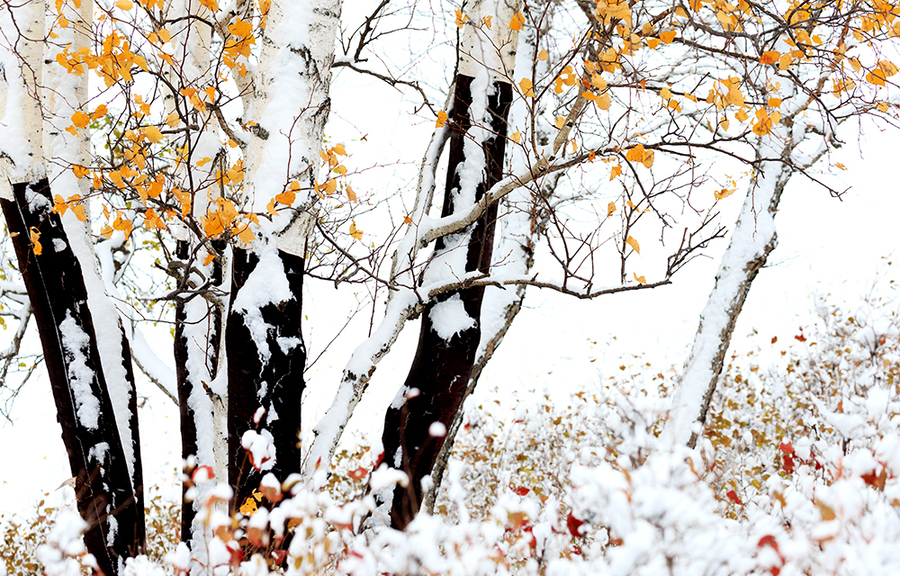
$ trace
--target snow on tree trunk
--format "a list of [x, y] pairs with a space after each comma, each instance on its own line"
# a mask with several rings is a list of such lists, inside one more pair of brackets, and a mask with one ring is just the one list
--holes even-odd
[[[272, 220], [261, 220], [261, 230], [253, 245], [234, 249], [230, 305], [225, 341], [228, 370], [229, 483], [235, 488], [234, 503], [238, 510], [257, 487], [263, 475], [273, 473], [280, 482], [301, 471], [300, 430], [300, 402], [304, 387], [303, 372], [306, 356], [301, 330], [303, 273], [307, 239], [315, 220], [316, 189], [324, 127], [330, 110], [329, 88], [341, 7], [340, 0], [309, 0], [274, 3], [270, 7], [252, 97], [247, 100], [245, 116], [255, 123], [245, 162], [250, 209], [274, 213]], [[290, 190], [296, 194], [289, 207], [277, 196]]]
[[[0, 46], [0, 102], [4, 103], [0, 125], [0, 199], [38, 327], [62, 433], [75, 483], [79, 511], [88, 525], [84, 541], [103, 572], [114, 576], [124, 568], [124, 560], [143, 551], [144, 525], [134, 389], [127, 344], [115, 311], [98, 310], [98, 321], [107, 334], [99, 345], [91, 305], [111, 306], [94, 269], [93, 253], [81, 223], [66, 226], [54, 211], [43, 146], [44, 134], [40, 104], [44, 55], [44, 2], [32, 2], [2, 11], [0, 26], [6, 32], [17, 30], [22, 36], [4, 38], [13, 44]], [[68, 77], [54, 78], [56, 91], [47, 97], [45, 113], [69, 120], [72, 103], [85, 101], [83, 80]], [[48, 130], [47, 137], [50, 155], [65, 162], [78, 161], [85, 153], [85, 143]], [[54, 185], [66, 196], [78, 193], [78, 184], [54, 170]], [[74, 24], [89, 19], [90, 6], [67, 15]], [[72, 43], [86, 41], [73, 35]], [[85, 275], [82, 263], [91, 267]], [[92, 284], [90, 295], [85, 282]], [[72, 238], [65, 233], [73, 228]]]
[[[397, 485], [391, 494], [380, 493], [377, 498], [390, 505], [391, 526], [403, 529], [420, 509], [423, 499], [422, 480], [431, 474], [446, 433], [460, 409], [469, 381], [481, 337], [480, 319], [485, 287], [474, 287], [439, 295], [424, 308], [418, 346], [407, 378], [387, 412], [382, 440], [387, 464], [405, 472], [410, 479], [406, 486]], [[512, 87], [505, 72], [513, 67], [494, 55], [493, 62], [506, 65], [501, 76], [484, 66], [492, 61], [487, 56], [498, 49], [515, 51], [515, 33], [498, 23], [495, 33], [507, 36], [492, 44], [470, 27], [461, 40], [462, 60], [455, 84], [447, 178], [442, 213], [444, 217], [466, 210], [479, 201], [486, 190], [502, 178], [509, 107], [512, 100]], [[437, 239], [432, 264], [426, 272], [426, 282], [449, 275], [478, 271], [486, 273], [490, 270], [497, 208], [494, 202], [475, 224], [458, 234]], [[480, 22], [481, 12], [496, 14], [498, 22], [509, 23], [515, 11], [506, 15], [507, 4], [476, 6], [473, 21]]]
[[[533, 266], [535, 233], [537, 228], [536, 215], [523, 207], [532, 204], [532, 191], [523, 186], [507, 196], [502, 209], [507, 211], [499, 221], [499, 237], [493, 258], [492, 276], [501, 280], [505, 277], [520, 278], [526, 277]], [[486, 287], [480, 317], [481, 337], [476, 357], [462, 401], [462, 405], [474, 391], [482, 372], [503, 340], [513, 321], [521, 309], [527, 286], [521, 283], [514, 288], [501, 289], [493, 286]], [[424, 507], [431, 512], [447, 466], [455, 437], [463, 421], [465, 410], [459, 409], [448, 428], [445, 439], [437, 455], [433, 469], [431, 486], [424, 494]], [[514, 77], [528, 77], [534, 64], [538, 37], [537, 28], [527, 25], [519, 36], [515, 64], [517, 72]], [[520, 98], [510, 106], [509, 119], [510, 131], [528, 122], [528, 113], [526, 102]], [[520, 173], [526, 169], [526, 159], [520, 148], [514, 146], [508, 155], [513, 173]], [[537, 60], [539, 67], [546, 68], [544, 61]]]
[[143, 509], [138, 509], [132, 479], [104, 374], [81, 267], [69, 244], [59, 217], [51, 212], [49, 182], [45, 179], [34, 183], [14, 183], [14, 200], [0, 199], [13, 242], [39, 330], [46, 364], [72, 472], [74, 476], [79, 511], [89, 526], [84, 538], [88, 549], [97, 559], [100, 569], [107, 574], [119, 574], [125, 559], [142, 552], [144, 545]]
[[[670, 418], [664, 433], [670, 440], [693, 447], [697, 438], [695, 424], [704, 422], [717, 381], [722, 370], [735, 325], [753, 282], [776, 244], [776, 229], [774, 220], [784, 188], [794, 170], [789, 163], [791, 148], [779, 142], [775, 134], [761, 138], [757, 153], [758, 166], [755, 179], [748, 192], [728, 247], [719, 266], [714, 287], [701, 315], [699, 328], [683, 372], [681, 381], [675, 393]], [[785, 141], [788, 137], [779, 130], [780, 134]]]

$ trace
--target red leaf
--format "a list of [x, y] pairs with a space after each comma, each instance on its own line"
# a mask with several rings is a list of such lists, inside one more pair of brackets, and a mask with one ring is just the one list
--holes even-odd
[[210, 466], [200, 466], [193, 471], [191, 478], [192, 482], [202, 481], [207, 480], [214, 479], [215, 477], [213, 470]]
[[781, 451], [785, 453], [793, 456], [794, 452], [794, 450], [791, 442], [783, 442], [785, 443], [781, 443], [779, 447]]
[[574, 516], [572, 512], [570, 511], [567, 516], [567, 526], [569, 531], [571, 535], [575, 538], [581, 537], [580, 529], [584, 522]]
[[783, 457], [783, 462], [782, 466], [783, 470], [790, 474], [794, 472], [795, 465], [794, 461], [793, 456], [789, 454], [785, 454]]
[[734, 490], [729, 490], [726, 494], [729, 500], [730, 500], [736, 504], [741, 505], [743, 504], [741, 499], [738, 496]]
[[366, 477], [367, 473], [366, 469], [362, 467], [357, 468], [348, 472], [348, 476], [352, 479], [356, 480], [360, 480]]
[[766, 535], [761, 538], [757, 545], [759, 549], [765, 546], [770, 546], [778, 552], [778, 543], [773, 535]]
[[798, 335], [797, 334], [794, 338], [799, 341], [802, 342], [804, 342], [808, 339], [802, 334]]
[[520, 495], [518, 496], [523, 496], [527, 495], [530, 491], [530, 489], [526, 487], [519, 487], [514, 489], [515, 494]]

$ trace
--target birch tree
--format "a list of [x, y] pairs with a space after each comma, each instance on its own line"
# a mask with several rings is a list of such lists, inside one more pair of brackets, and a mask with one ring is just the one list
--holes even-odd
[[[409, 321], [421, 319], [419, 343], [409, 373], [384, 415], [384, 464], [403, 472], [406, 480], [379, 491], [372, 521], [402, 528], [433, 501], [466, 398], [519, 311], [527, 288], [551, 290], [580, 299], [662, 287], [724, 232], [716, 203], [734, 191], [714, 163], [727, 156], [751, 170], [746, 204], [708, 311], [694, 363], [705, 370], [702, 384], [685, 384], [675, 405], [688, 407], [676, 429], [689, 431], [704, 386], [721, 366], [726, 336], [753, 276], [774, 244], [772, 217], [789, 176], [803, 174], [834, 144], [834, 124], [862, 112], [890, 110], [879, 91], [897, 71], [876, 44], [893, 33], [893, 12], [866, 5], [822, 7], [696, 1], [681, 4], [483, 0], [455, 8], [376, 4], [368, 14], [343, 15], [340, 0], [243, 2], [131, 0], [97, 4], [93, 28], [89, 3], [65, 0], [52, 6], [36, 1], [4, 5], [2, 131], [4, 210], [24, 286], [0, 286], [33, 309], [77, 482], [94, 482], [80, 510], [89, 524], [88, 548], [109, 575], [143, 546], [140, 462], [132, 361], [180, 404], [184, 487], [182, 532], [195, 572], [208, 565], [213, 532], [228, 534], [228, 554], [266, 550], [278, 564], [291, 538], [286, 517], [267, 513], [300, 485], [323, 486], [345, 427], [377, 368]], [[327, 140], [333, 68], [393, 85], [416, 98], [418, 115], [434, 126], [410, 198], [365, 196], [350, 185], [351, 154], [344, 143]], [[305, 383], [303, 287], [312, 264], [328, 282], [359, 282], [385, 297], [371, 308], [382, 315], [348, 360], [339, 383], [331, 407], [317, 424], [299, 419]], [[445, 83], [433, 79], [434, 71], [393, 65], [378, 47], [387, 38], [416, 33], [418, 18], [447, 26], [439, 41], [448, 51]], [[135, 323], [152, 305], [174, 323], [174, 371], [161, 370]], [[128, 263], [113, 256], [145, 244], [158, 252], [151, 271], [168, 284], [120, 295]], [[355, 218], [365, 211], [404, 218], [377, 242], [367, 244]], [[313, 428], [313, 445], [300, 446], [301, 428]]]

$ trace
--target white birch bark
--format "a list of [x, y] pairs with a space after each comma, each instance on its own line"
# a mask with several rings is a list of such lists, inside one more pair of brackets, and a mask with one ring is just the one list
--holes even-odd
[[13, 200], [12, 184], [37, 181], [46, 175], [43, 153], [42, 117], [38, 89], [42, 85], [44, 38], [44, 2], [33, 0], [5, 7], [0, 13], [0, 115], [0, 196]]

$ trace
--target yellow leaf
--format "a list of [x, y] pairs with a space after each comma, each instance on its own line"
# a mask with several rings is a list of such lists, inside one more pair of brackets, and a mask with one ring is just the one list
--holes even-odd
[[212, 158], [208, 157], [204, 157], [204, 158], [196, 162], [197, 166], [201, 167], [208, 163], [212, 161]]
[[876, 107], [879, 111], [883, 113], [887, 113], [889, 109], [889, 107], [888, 103], [884, 102], [879, 102], [876, 106]]
[[835, 167], [840, 169], [841, 170], [847, 170], [847, 167], [841, 163], [839, 162], [834, 164]]
[[132, 10], [133, 6], [133, 2], [130, 0], [116, 0], [115, 6], [124, 11]]
[[353, 221], [350, 226], [349, 231], [350, 235], [355, 239], [361, 241], [362, 239], [363, 231], [356, 227], [355, 221]]
[[267, 212], [273, 216], [277, 216], [277, 213], [274, 207], [275, 205], [275, 199], [273, 198], [268, 203], [266, 208]]
[[88, 175], [90, 170], [82, 166], [75, 164], [72, 165], [72, 170], [75, 176], [80, 179]]
[[776, 51], [766, 51], [759, 57], [759, 62], [765, 65], [773, 64], [779, 61], [781, 56], [780, 52]]
[[339, 155], [345, 156], [348, 154], [347, 153], [344, 146], [340, 143], [335, 145], [332, 149], [335, 153]]
[[156, 33], [160, 39], [164, 43], [168, 43], [171, 39], [171, 35], [167, 29], [161, 27]]
[[34, 255], [42, 255], [42, 246], [39, 240], [41, 234], [39, 230], [35, 227], [31, 227], [29, 233], [30, 239], [33, 249]]
[[683, 7], [679, 6], [675, 9], [675, 15], [683, 18], [687, 18], [687, 14]]
[[102, 227], [99, 233], [107, 239], [110, 239], [114, 232], [114, 230], [111, 226], [107, 224]]
[[256, 502], [253, 497], [247, 497], [243, 503], [240, 508], [240, 512], [245, 516], [250, 516], [254, 514], [257, 510], [258, 506]]
[[108, 112], [106, 105], [100, 104], [94, 111], [91, 116], [92, 119], [96, 119], [106, 115]]
[[664, 87], [660, 90], [660, 94], [661, 98], [668, 100], [668, 99], [672, 98], [672, 93], [669, 89]]
[[714, 192], [714, 196], [716, 200], [720, 200], [726, 198], [734, 193], [736, 189], [724, 189]]
[[[254, 239], [254, 235], [248, 223], [236, 234], [238, 236], [239, 240], [245, 244], [252, 244]], [[236, 228], [236, 225], [233, 229], [233, 232]]]
[[631, 236], [627, 236], [626, 243], [632, 247], [635, 251], [636, 253], [640, 254], [640, 247], [638, 241]]
[[436, 127], [439, 128], [443, 127], [448, 118], [447, 114], [443, 111], [439, 111], [436, 123]]
[[482, 20], [485, 26], [490, 30], [492, 27], [492, 19], [493, 17], [489, 15], [485, 16], [484, 16]]
[[456, 10], [456, 19], [455, 24], [461, 29], [469, 18], [463, 14], [461, 10]]
[[742, 122], [747, 120], [749, 116], [748, 115], [745, 110], [740, 110], [735, 114], [735, 118], [739, 121]]
[[349, 202], [356, 202], [357, 200], [357, 196], [355, 192], [350, 186], [346, 186], [345, 189], [348, 199]]
[[90, 117], [82, 111], [77, 111], [72, 115], [71, 119], [74, 125], [79, 128], [84, 128], [88, 125], [90, 121]]
[[159, 129], [155, 126], [148, 126], [143, 129], [143, 132], [151, 143], [155, 143], [162, 139], [163, 135]]
[[170, 127], [176, 127], [180, 120], [179, 116], [177, 112], [173, 112], [167, 116], [166, 120], [166, 124]]
[[275, 196], [275, 201], [288, 206], [292, 205], [296, 198], [296, 195], [294, 191], [289, 189]]
[[636, 273], [633, 273], [634, 278], [638, 283], [643, 285], [646, 284], [646, 279], [644, 275], [640, 276], [637, 276]]
[[594, 103], [602, 110], [608, 110], [609, 108], [611, 99], [608, 92], [602, 95], [595, 98]]
[[611, 168], [610, 181], [614, 180], [616, 177], [620, 176], [622, 172], [622, 168], [621, 164], [617, 164]]
[[211, 11], [215, 11], [218, 10], [218, 5], [216, 0], [199, 0], [201, 5], [202, 5], [207, 8]]
[[558, 116], [556, 119], [556, 124], [557, 128], [561, 130], [564, 127], [566, 119], [562, 116]]
[[538, 59], [542, 61], [547, 61], [548, 59], [548, 53], [546, 49], [542, 49], [539, 53], [538, 55]]
[[672, 42], [675, 38], [677, 36], [677, 32], [674, 30], [671, 30], [660, 33], [659, 37], [664, 43], [668, 44]]
[[651, 168], [654, 162], [655, 154], [655, 150], [646, 150], [643, 157], [642, 161], [643, 165], [647, 168]]
[[511, 30], [521, 30], [523, 26], [524, 22], [524, 16], [520, 13], [516, 13], [518, 14], [514, 15], [509, 25]]
[[527, 97], [534, 97], [533, 84], [532, 80], [528, 78], [523, 78], [519, 83], [522, 93]]
[[511, 140], [517, 143], [521, 143], [521, 135], [519, 131], [515, 131], [510, 137]]
[[898, 72], [898, 67], [891, 62], [887, 60], [883, 60], [878, 63], [878, 67], [884, 72], [885, 77], [890, 77], [894, 75]]
[[644, 149], [643, 145], [639, 144], [629, 149], [626, 155], [626, 160], [631, 161], [643, 161]]
[[771, 107], [775, 108], [780, 107], [781, 103], [782, 103], [782, 99], [774, 98], [770, 97], [768, 100], [768, 106]]
[[616, 207], [614, 202], [609, 202], [607, 209], [608, 213], [608, 216], [610, 216], [616, 211]]

